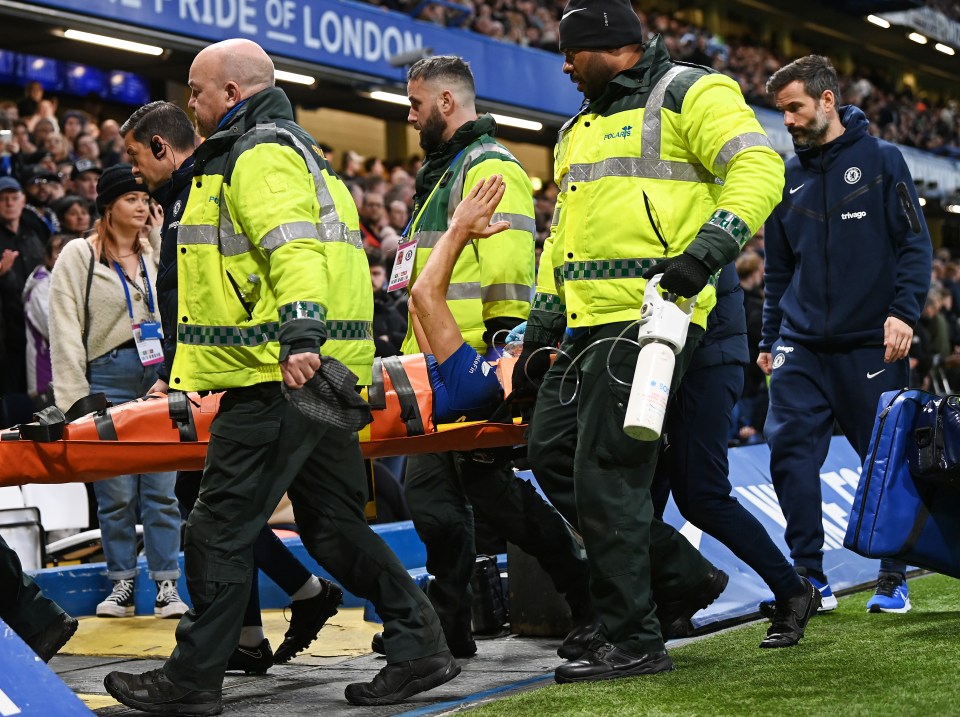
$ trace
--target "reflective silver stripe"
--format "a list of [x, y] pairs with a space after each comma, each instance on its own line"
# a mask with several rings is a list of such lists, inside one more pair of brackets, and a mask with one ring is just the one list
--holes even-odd
[[268, 253], [272, 252], [279, 247], [291, 241], [302, 239], [320, 239], [317, 231], [317, 227], [314, 223], [301, 221], [282, 224], [268, 231], [262, 238], [260, 242], [261, 249]]
[[573, 164], [564, 178], [562, 189], [566, 192], [570, 183], [594, 181], [606, 177], [632, 177], [705, 183], [716, 183], [717, 179], [710, 171], [701, 165], [683, 162], [633, 157], [616, 157], [589, 164]]
[[424, 231], [415, 232], [414, 237], [417, 242], [417, 248], [433, 248], [436, 244], [444, 232], [440, 231]]
[[317, 224], [316, 228], [320, 241], [325, 242], [341, 242], [350, 244], [357, 248], [362, 248], [362, 233], [358, 230], [350, 230], [342, 223], [334, 224]]
[[177, 245], [218, 245], [218, 227], [207, 225], [179, 225], [177, 233]]
[[661, 117], [664, 98], [669, 85], [679, 74], [693, 70], [680, 66], [675, 66], [668, 71], [653, 88], [645, 106], [641, 139], [641, 156], [648, 159], [659, 159], [661, 155], [662, 117]]
[[446, 296], [447, 300], [456, 300], [481, 299], [481, 288], [479, 282], [462, 282], [464, 283], [451, 284], [448, 289]]
[[248, 253], [254, 250], [254, 246], [247, 236], [241, 233], [228, 236], [221, 235], [219, 241], [219, 246], [220, 254], [225, 257], [235, 256]]
[[711, 217], [708, 223], [721, 229], [733, 238], [741, 248], [753, 235], [748, 224], [735, 214], [729, 211], [721, 209], [717, 209]]
[[733, 157], [745, 149], [759, 146], [773, 148], [767, 136], [760, 132], [748, 132], [737, 136], [727, 141], [721, 149], [715, 160], [715, 169], [722, 174], [725, 174], [727, 165]]
[[521, 284], [492, 284], [481, 288], [481, 300], [485, 303], [500, 301], [518, 301], [530, 303], [533, 292], [533, 287]]
[[258, 124], [257, 128], [263, 127], [273, 131], [279, 136], [285, 137], [297, 147], [305, 162], [313, 178], [315, 186], [317, 199], [320, 206], [320, 223], [325, 224], [340, 221], [332, 195], [328, 188], [319, 165], [308, 149], [297, 137], [288, 130], [278, 127], [273, 123]]
[[500, 221], [506, 221], [510, 222], [510, 229], [523, 231], [534, 234], [536, 230], [536, 223], [534, 218], [524, 215], [516, 213], [498, 213], [493, 214], [490, 224]]
[[471, 162], [486, 153], [492, 152], [500, 155], [508, 160], [516, 161], [514, 156], [504, 148], [494, 144], [483, 143], [468, 152], [461, 163], [459, 173], [451, 187], [448, 203], [448, 218], [453, 216], [454, 211], [463, 198], [463, 191], [466, 175], [471, 167]]
[[552, 217], [551, 226], [554, 227], [558, 226], [561, 208], [560, 203], [556, 203], [555, 210]]

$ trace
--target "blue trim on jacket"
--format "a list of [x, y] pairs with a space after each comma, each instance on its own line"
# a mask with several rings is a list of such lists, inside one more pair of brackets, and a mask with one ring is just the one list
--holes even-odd
[[797, 147], [797, 155], [786, 163], [786, 181], [782, 200], [765, 225], [765, 297], [761, 351], [769, 352], [779, 336], [815, 347], [840, 349], [854, 346], [883, 345], [885, 319], [893, 315], [914, 327], [921, 313], [929, 287], [932, 254], [931, 241], [910, 173], [898, 148], [868, 134], [869, 123], [862, 111], [850, 105], [839, 109], [845, 132], [833, 141], [817, 147]]

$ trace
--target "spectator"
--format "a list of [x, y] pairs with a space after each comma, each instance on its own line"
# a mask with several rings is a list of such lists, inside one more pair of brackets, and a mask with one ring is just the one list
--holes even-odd
[[58, 232], [59, 224], [56, 215], [50, 207], [51, 201], [63, 196], [61, 180], [59, 174], [40, 165], [28, 165], [22, 175], [23, 185], [27, 200], [27, 208], [37, 214], [47, 225], [51, 232]]
[[74, 165], [70, 178], [73, 193], [87, 200], [92, 209], [92, 216], [97, 216], [95, 205], [97, 194], [97, 185], [99, 178], [103, 171], [95, 161], [88, 159], [79, 159]]
[[[141, 397], [156, 380], [156, 366], [161, 357], [154, 287], [159, 253], [159, 226], [161, 218], [150, 210], [145, 184], [134, 176], [129, 165], [117, 165], [101, 177], [97, 201], [104, 217], [97, 223], [95, 233], [87, 239], [67, 243], [53, 273], [50, 298], [51, 351], [56, 404], [66, 412], [77, 400], [93, 392], [104, 392], [108, 400], [118, 404]], [[98, 618], [134, 615], [134, 586], [137, 573], [136, 528], [138, 517], [142, 518], [149, 576], [156, 582], [155, 617], [176, 619], [188, 610], [178, 594], [176, 582], [179, 577], [180, 513], [174, 493], [174, 472], [119, 476], [94, 483], [108, 576], [114, 582], [110, 594], [95, 607]], [[140, 236], [146, 227], [152, 227], [147, 241]]]
[[114, 120], [104, 120], [100, 126], [100, 131], [98, 141], [100, 149], [100, 157], [103, 167], [109, 167], [119, 162], [121, 157], [125, 152], [124, 144], [119, 132], [119, 124]]
[[393, 199], [388, 202], [387, 211], [389, 226], [392, 227], [397, 234], [402, 235], [410, 219], [409, 210], [405, 202], [399, 199]]
[[359, 209], [360, 227], [364, 245], [371, 248], [379, 248], [381, 243], [381, 231], [386, 219], [384, 199], [382, 194], [375, 192], [365, 192]]
[[86, 235], [92, 227], [93, 220], [89, 201], [77, 195], [68, 195], [56, 201], [52, 207], [57, 216], [60, 228], [60, 232], [67, 235], [71, 238], [82, 237]]
[[29, 274], [43, 262], [45, 244], [50, 234], [49, 227], [35, 214], [25, 210], [26, 198], [18, 182], [10, 177], [1, 177], [0, 183], [0, 298], [5, 353], [0, 358], [0, 395], [27, 393], [26, 368], [26, 331], [24, 317], [23, 291]]
[[89, 134], [82, 134], [75, 139], [75, 155], [78, 160], [83, 159], [87, 159], [93, 161], [99, 161], [100, 148], [95, 138]]
[[344, 181], [348, 183], [359, 181], [362, 177], [363, 164], [364, 158], [357, 152], [350, 150], [344, 153], [342, 168], [340, 174]]
[[44, 96], [44, 90], [41, 84], [36, 81], [29, 81], [24, 88], [24, 97], [17, 102], [17, 108], [19, 116], [23, 118], [27, 118], [34, 115], [38, 112], [40, 102]]
[[744, 368], [744, 381], [742, 394], [734, 410], [732, 440], [742, 443], [752, 443], [762, 439], [761, 431], [766, 414], [768, 400], [765, 374], [756, 364], [761, 336], [763, 299], [763, 259], [754, 251], [745, 251], [736, 259], [736, 269], [744, 296], [749, 362]]
[[23, 293], [27, 342], [26, 349], [27, 392], [38, 410], [53, 404], [52, 379], [52, 369], [50, 353], [49, 310], [50, 279], [52, 271], [64, 244], [74, 237], [64, 234], [53, 234], [46, 244], [43, 263], [34, 268], [27, 280]]
[[368, 247], [367, 252], [374, 300], [373, 331], [377, 357], [398, 355], [407, 330], [406, 310], [401, 311], [395, 298], [386, 291], [387, 272], [382, 260], [382, 254], [376, 249]]
[[57, 133], [57, 128], [53, 120], [49, 118], [41, 118], [33, 125], [32, 134], [35, 145], [39, 148], [43, 148], [48, 137], [53, 134]]
[[61, 131], [63, 136], [70, 146], [75, 146], [76, 139], [86, 130], [87, 118], [83, 113], [76, 111], [69, 111], [65, 113]]

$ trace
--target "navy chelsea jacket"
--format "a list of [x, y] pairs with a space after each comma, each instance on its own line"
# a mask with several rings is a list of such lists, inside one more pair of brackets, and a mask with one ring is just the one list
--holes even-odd
[[761, 351], [770, 352], [778, 336], [817, 348], [836, 349], [883, 344], [885, 319], [893, 315], [913, 327], [921, 315], [929, 285], [932, 256], [931, 241], [910, 173], [898, 148], [868, 134], [868, 121], [859, 107], [840, 107], [840, 119], [846, 130], [839, 138], [818, 147], [797, 148], [797, 155], [786, 162], [786, 179], [782, 200], [765, 225], [765, 295]]

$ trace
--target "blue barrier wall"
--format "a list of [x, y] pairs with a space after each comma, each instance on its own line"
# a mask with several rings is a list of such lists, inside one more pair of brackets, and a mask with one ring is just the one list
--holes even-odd
[[[843, 548], [842, 543], [860, 474], [859, 458], [844, 438], [834, 438], [820, 477], [823, 496], [823, 523], [826, 536], [824, 566], [834, 590], [838, 591], [870, 583], [876, 579], [878, 562], [857, 555]], [[731, 576], [730, 584], [719, 600], [696, 617], [697, 626], [747, 615], [755, 611], [759, 601], [770, 597], [770, 592], [757, 575], [720, 543], [684, 520], [671, 499], [664, 516], [712, 562]], [[735, 496], [764, 526], [782, 551], [787, 554], [783, 533], [785, 522], [768, 474], [769, 452], [765, 444], [729, 450], [730, 472]], [[37, 574], [37, 581], [46, 593], [73, 615], [90, 615], [111, 586], [103, 563], [44, 570]], [[409, 521], [374, 527], [396, 553], [421, 586], [426, 583], [425, 549]], [[136, 594], [137, 614], [152, 615], [156, 588], [147, 576], [145, 560], [141, 559]], [[289, 603], [289, 598], [274, 582], [261, 573], [260, 580], [261, 605], [265, 608], [281, 608]], [[284, 540], [306, 566], [317, 574], [329, 577], [309, 556], [298, 538]], [[363, 606], [365, 602], [347, 592], [344, 604], [349, 607]], [[180, 579], [181, 595], [189, 602], [184, 578]], [[532, 481], [530, 472], [520, 474]]]
[[0, 716], [41, 717], [90, 717], [94, 715], [71, 690], [19, 637], [6, 623], [0, 620]]

